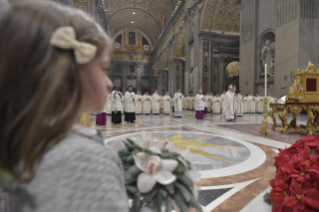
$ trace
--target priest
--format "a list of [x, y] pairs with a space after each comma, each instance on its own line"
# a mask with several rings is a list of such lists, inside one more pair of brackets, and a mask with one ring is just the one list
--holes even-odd
[[143, 114], [146, 115], [150, 115], [151, 111], [151, 97], [150, 97], [148, 92], [146, 92], [143, 96]]
[[134, 123], [136, 118], [135, 115], [135, 93], [133, 91], [133, 86], [129, 85], [128, 88], [128, 89], [125, 93], [125, 121], [128, 123]]
[[243, 117], [244, 112], [244, 108], [243, 97], [241, 92], [240, 90], [237, 96], [237, 116], [239, 117]]
[[135, 97], [135, 111], [136, 115], [140, 115], [142, 112], [142, 98], [144, 97], [142, 97], [140, 92], [138, 91], [136, 96]]
[[202, 93], [202, 89], [200, 89], [198, 93], [195, 97], [195, 109], [196, 113], [195, 117], [198, 119], [204, 119], [204, 114], [205, 102], [205, 98], [203, 94]]
[[123, 96], [119, 89], [120, 89], [119, 86], [115, 86], [115, 87], [111, 94], [112, 108], [112, 115], [111, 122], [115, 124], [120, 124], [122, 121], [122, 109]]
[[253, 94], [252, 93], [247, 97], [248, 113], [250, 114], [254, 114], [255, 112], [255, 98]]
[[220, 113], [221, 109], [220, 110], [221, 106], [221, 101], [218, 93], [217, 95], [213, 97], [212, 106], [212, 110], [213, 114], [220, 114], [221, 112]]
[[225, 110], [224, 106], [225, 92], [224, 90], [223, 92], [220, 96], [221, 102], [221, 111], [224, 111]]
[[231, 86], [230, 84], [229, 89], [226, 93], [224, 99], [224, 105], [223, 112], [225, 115], [227, 121], [233, 121], [234, 119], [234, 103], [233, 94], [234, 90], [232, 84]]
[[243, 113], [246, 114], [248, 113], [247, 96], [245, 93], [243, 96]]
[[153, 115], [159, 115], [160, 111], [160, 95], [159, 97], [158, 92], [156, 89], [154, 93], [152, 96], [151, 101], [152, 107], [152, 111]]
[[163, 111], [164, 115], [168, 115], [170, 114], [171, 102], [171, 97], [169, 96], [169, 92], [166, 92], [166, 94], [163, 98], [163, 107], [164, 105]]
[[184, 97], [182, 93], [181, 94], [181, 89], [179, 89], [175, 94], [173, 100], [174, 98], [174, 116], [180, 118], [182, 117], [183, 110], [182, 105]]

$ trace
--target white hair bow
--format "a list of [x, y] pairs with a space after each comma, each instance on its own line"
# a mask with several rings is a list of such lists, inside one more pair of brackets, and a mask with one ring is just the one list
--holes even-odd
[[74, 50], [75, 56], [75, 58], [78, 64], [83, 64], [87, 63], [95, 57], [97, 49], [97, 47], [91, 44], [83, 42], [80, 42], [76, 40], [75, 32], [73, 28], [69, 26], [65, 26], [67, 27], [61, 27], [55, 30], [52, 35], [50, 42], [50, 44], [56, 47], [69, 50], [70, 49]]

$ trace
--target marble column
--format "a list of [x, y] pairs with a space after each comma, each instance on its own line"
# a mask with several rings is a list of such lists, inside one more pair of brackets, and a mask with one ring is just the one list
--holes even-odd
[[219, 94], [223, 93], [224, 89], [223, 85], [224, 83], [224, 67], [225, 57], [222, 55], [220, 55], [218, 61], [219, 61], [218, 70], [218, 77], [217, 75], [218, 81], [217, 79], [218, 83], [218, 92]]
[[127, 84], [127, 76], [129, 72], [129, 63], [128, 61], [124, 61], [122, 64], [123, 69], [122, 70], [122, 86], [121, 91], [125, 91], [128, 85]]
[[137, 80], [136, 84], [137, 82], [136, 87], [136, 91], [141, 91], [142, 86], [141, 88], [142, 80], [142, 75], [144, 71], [144, 64], [139, 62], [138, 64], [137, 62], [137, 79], [135, 80]]

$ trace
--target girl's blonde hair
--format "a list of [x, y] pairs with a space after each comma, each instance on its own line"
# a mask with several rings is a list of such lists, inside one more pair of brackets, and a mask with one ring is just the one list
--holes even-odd
[[[82, 85], [79, 68], [74, 56], [74, 50], [63, 50], [50, 45], [51, 34], [58, 28], [64, 26], [70, 26], [74, 28], [77, 40], [95, 45], [97, 49], [97, 56], [106, 49], [112, 49], [112, 43], [110, 39], [98, 24], [82, 11], [66, 7], [50, 2], [37, 1], [20, 4], [13, 7], [3, 16], [0, 22], [0, 122], [0, 169], [4, 169], [12, 173], [18, 181], [31, 180], [35, 173], [35, 165], [49, 148], [55, 145], [68, 133], [79, 114], [82, 101]], [[16, 168], [22, 163], [22, 170]], [[26, 178], [21, 176], [31, 176]]]

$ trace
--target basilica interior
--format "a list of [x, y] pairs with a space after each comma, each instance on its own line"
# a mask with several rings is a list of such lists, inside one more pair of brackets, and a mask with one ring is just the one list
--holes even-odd
[[[319, 68], [319, 1], [315, 0], [54, 0], [58, 3], [80, 9], [93, 16], [113, 40], [113, 53], [110, 67], [105, 71], [114, 84], [119, 86], [119, 91], [124, 94], [128, 87], [132, 86], [135, 93], [139, 91], [142, 95], [147, 92], [151, 95], [156, 91], [163, 97], [167, 91], [171, 98], [180, 89], [184, 96], [195, 96], [201, 89], [203, 94], [221, 95], [224, 91], [228, 91], [230, 85], [245, 94], [272, 96], [278, 100], [284, 96], [297, 93], [290, 89], [294, 85], [300, 88], [301, 84], [296, 84], [296, 74], [298, 69], [303, 70], [307, 68], [309, 61], [315, 67]], [[119, 124], [111, 123], [111, 114], [107, 113], [106, 124], [98, 125], [95, 114], [91, 114], [91, 128], [102, 130], [105, 145], [111, 145], [121, 139], [139, 135], [143, 131], [150, 133], [157, 138], [177, 144], [180, 150], [190, 148], [190, 153], [185, 157], [195, 165], [201, 175], [201, 180], [195, 183], [199, 186], [199, 201], [204, 212], [272, 212], [272, 206], [264, 201], [265, 195], [271, 191], [270, 180], [275, 179], [274, 159], [281, 149], [288, 148], [299, 139], [306, 137], [309, 132], [289, 131], [292, 124], [286, 123], [298, 119], [298, 124], [309, 126], [309, 110], [305, 113], [293, 111], [278, 108], [279, 116], [274, 108], [272, 113], [268, 103], [268, 108], [264, 110], [262, 102], [260, 111], [251, 113], [247, 112], [230, 122], [225, 116], [223, 108], [216, 114], [209, 111], [203, 119], [195, 119], [195, 109], [183, 106], [183, 117], [176, 118], [172, 109], [168, 115], [163, 114], [137, 115], [134, 123], [123, 122]], [[280, 121], [288, 126], [284, 134], [278, 125]], [[260, 132], [263, 124], [269, 129], [268, 135]], [[10, 0], [10, 4], [16, 4], [20, 0]], [[174, 211], [182, 211], [174, 206]]]

